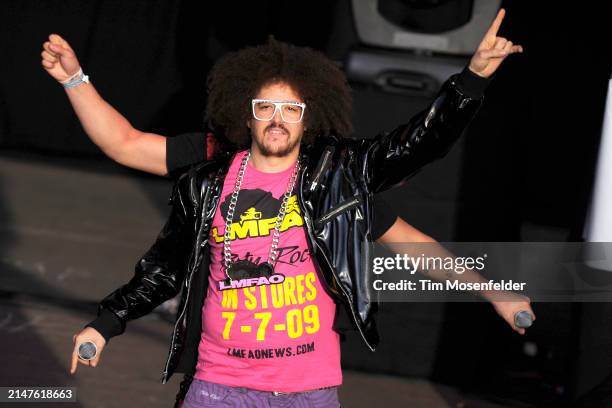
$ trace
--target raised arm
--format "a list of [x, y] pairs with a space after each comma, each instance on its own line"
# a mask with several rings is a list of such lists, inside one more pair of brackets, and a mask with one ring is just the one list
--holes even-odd
[[[133, 127], [128, 120], [101, 97], [91, 83], [84, 83], [72, 88], [65, 88], [66, 93], [73, 108], [83, 128], [92, 141], [108, 156], [120, 164], [143, 171], [159, 175], [164, 175], [168, 173], [166, 165], [166, 138], [160, 135], [141, 131]], [[58, 81], [66, 81], [80, 70], [80, 64], [72, 48], [63, 38], [56, 34], [51, 34], [48, 41], [43, 44], [42, 59], [42, 65], [52, 78]]]
[[445, 155], [463, 132], [478, 110], [483, 100], [482, 95], [488, 79], [495, 72], [506, 57], [514, 53], [521, 53], [523, 48], [502, 37], [498, 37], [497, 33], [506, 11], [501, 9], [480, 43], [469, 64], [461, 74], [451, 76], [444, 84], [437, 96], [428, 108], [416, 115], [407, 123], [399, 126], [391, 132], [381, 134], [374, 138], [359, 141], [360, 156], [366, 161], [371, 171], [365, 175], [365, 181], [375, 193], [399, 185], [427, 164]]

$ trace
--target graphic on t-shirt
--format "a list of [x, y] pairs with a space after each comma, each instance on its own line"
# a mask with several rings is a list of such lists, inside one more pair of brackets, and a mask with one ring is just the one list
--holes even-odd
[[[223, 310], [222, 317], [225, 321], [222, 336], [224, 340], [231, 340], [233, 330], [238, 330], [242, 333], [249, 333], [254, 330], [254, 338], [258, 341], [263, 341], [270, 330], [277, 332], [285, 332], [289, 338], [298, 338], [306, 334], [313, 334], [317, 332], [320, 326], [318, 309], [316, 301], [318, 294], [315, 271], [284, 278], [283, 283], [252, 287], [236, 288], [223, 291], [221, 306]], [[253, 324], [243, 324], [236, 328], [233, 323], [236, 316], [235, 310], [252, 311], [254, 319]], [[285, 320], [270, 326], [270, 320], [278, 308], [285, 312]], [[243, 319], [249, 319], [247, 314]]]
[[[271, 193], [260, 189], [246, 189], [240, 191], [230, 231], [230, 242], [250, 238], [270, 236], [274, 229], [282, 200], [274, 198]], [[283, 246], [281, 243], [278, 247], [278, 256], [276, 264], [288, 264], [292, 265], [301, 264], [310, 260], [310, 254], [308, 248], [301, 248], [295, 245]], [[232, 282], [217, 282], [220, 290], [282, 283], [285, 275], [275, 274], [269, 277], [265, 277], [233, 280]], [[284, 217], [279, 229], [281, 233], [291, 228], [304, 226], [296, 195], [292, 195], [288, 200]], [[232, 262], [244, 259], [257, 265], [265, 261], [261, 256], [255, 257], [249, 251], [241, 256], [232, 253]], [[214, 226], [211, 232], [216, 243], [223, 243], [225, 233], [224, 226]], [[220, 206], [221, 215], [225, 220], [232, 195], [228, 194]]]
[[[274, 229], [277, 219], [278, 214], [282, 201], [273, 197], [271, 193], [258, 189], [250, 190], [246, 189], [240, 191], [234, 214], [230, 232], [230, 241], [270, 235]], [[303, 226], [303, 222], [296, 195], [292, 195], [288, 200], [286, 209], [285, 216], [279, 230], [283, 232], [290, 228]], [[229, 206], [231, 199], [231, 194], [228, 194], [220, 206], [220, 210], [224, 220], [226, 219]], [[217, 243], [223, 242], [225, 232], [224, 229], [220, 231], [217, 227], [213, 227], [212, 232], [214, 238]]]
[[[275, 273], [267, 277], [257, 277], [218, 282], [218, 289], [223, 292], [222, 307], [227, 310], [238, 310], [238, 304], [243, 302], [242, 308], [251, 311], [260, 310], [254, 316], [262, 321], [257, 326], [256, 340], [264, 340], [272, 312], [265, 309], [282, 309], [293, 306], [301, 306], [315, 300], [317, 292], [314, 283], [316, 279], [314, 271], [289, 277], [279, 273]], [[282, 200], [274, 198], [270, 192], [259, 189], [245, 189], [240, 191], [235, 210], [230, 232], [230, 241], [240, 240], [271, 235], [275, 225]], [[272, 328], [276, 331], [286, 331], [289, 338], [297, 338], [306, 333], [312, 334], [318, 332], [318, 309], [315, 303], [302, 308], [290, 309], [285, 323], [277, 324]], [[303, 227], [303, 221], [295, 194], [288, 199], [284, 218], [279, 229], [281, 233], [293, 227]], [[226, 311], [221, 315], [226, 321], [222, 338], [229, 340], [233, 322], [236, 312]], [[224, 226], [216, 227], [211, 230], [216, 243], [222, 243], [224, 239]], [[231, 199], [231, 194], [227, 194], [220, 206], [221, 215], [225, 220]], [[285, 253], [300, 251], [299, 246], [294, 245], [290, 248], [279, 247], [279, 261]], [[290, 256], [289, 263], [304, 262], [304, 250], [301, 256]], [[257, 264], [263, 261], [260, 257], [254, 259], [247, 253], [243, 259], [248, 259]], [[242, 333], [251, 326], [240, 326]], [[296, 312], [301, 316], [293, 316]]]

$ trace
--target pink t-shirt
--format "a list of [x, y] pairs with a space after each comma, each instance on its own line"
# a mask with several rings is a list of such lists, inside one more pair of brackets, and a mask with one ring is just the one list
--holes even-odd
[[[235, 287], [228, 287], [222, 263], [226, 212], [244, 151], [237, 154], [229, 169], [223, 188], [221, 200], [214, 218], [210, 236], [211, 256], [209, 287], [202, 311], [203, 327], [195, 378], [231, 386], [237, 386], [260, 390], [292, 392], [342, 384], [339, 335], [332, 329], [336, 305], [321, 284], [308, 248], [303, 221], [295, 192], [288, 202], [285, 218], [280, 228], [279, 253], [273, 277], [269, 279], [234, 281]], [[257, 263], [267, 261], [276, 218], [294, 166], [278, 173], [266, 173], [256, 170], [249, 160], [233, 217], [231, 248], [232, 255], [238, 259], [249, 259]]]

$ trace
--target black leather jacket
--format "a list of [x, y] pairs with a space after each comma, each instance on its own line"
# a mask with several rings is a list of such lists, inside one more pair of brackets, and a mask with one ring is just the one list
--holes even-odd
[[[353, 139], [333, 137], [320, 137], [312, 145], [302, 146], [300, 153], [302, 162], [297, 191], [298, 200], [307, 232], [307, 241], [323, 286], [339, 305], [334, 327], [338, 331], [357, 329], [366, 346], [373, 352], [379, 341], [375, 323], [376, 301], [369, 297], [363, 254], [363, 243], [371, 240], [372, 208], [373, 194], [400, 184], [428, 163], [445, 155], [476, 113], [482, 101], [481, 91], [476, 93], [465, 84], [478, 82], [473, 76], [467, 79], [465, 71], [461, 75], [453, 75], [445, 84], [429, 108], [413, 117], [408, 123], [370, 139]], [[225, 175], [235, 151], [226, 150], [214, 160], [201, 163], [182, 175], [175, 184], [170, 201], [172, 205], [171, 214], [153, 246], [137, 263], [134, 277], [125, 285], [108, 295], [99, 305], [98, 318], [89, 324], [108, 339], [123, 332], [127, 321], [147, 314], [164, 301], [183, 291], [162, 380], [165, 384], [175, 371], [193, 374], [197, 360], [197, 349], [201, 333], [201, 310], [208, 286], [209, 234], [213, 217], [219, 203]]]

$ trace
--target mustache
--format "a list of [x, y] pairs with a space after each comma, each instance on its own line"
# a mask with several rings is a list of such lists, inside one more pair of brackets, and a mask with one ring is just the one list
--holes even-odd
[[282, 126], [275, 125], [271, 125], [267, 127], [266, 128], [264, 132], [265, 132], [269, 130], [282, 130], [285, 134], [289, 134], [289, 132], [285, 127], [281, 125]]

